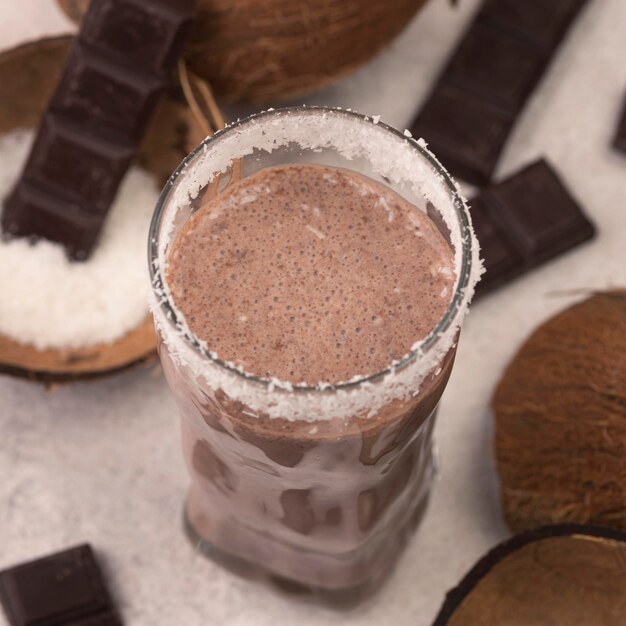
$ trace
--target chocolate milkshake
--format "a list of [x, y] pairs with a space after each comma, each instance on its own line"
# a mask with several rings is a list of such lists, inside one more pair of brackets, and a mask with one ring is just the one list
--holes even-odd
[[[312, 165], [293, 165], [265, 169], [234, 185], [198, 210], [181, 231], [170, 253], [167, 277], [173, 299], [194, 334], [221, 358], [259, 377], [309, 384], [335, 384], [359, 376], [373, 375], [406, 355], [417, 340], [425, 338], [449, 306], [455, 280], [452, 250], [430, 219], [391, 190], [355, 172]], [[422, 473], [431, 471], [430, 459], [421, 454], [420, 428], [434, 408], [446, 380], [451, 356], [445, 369], [415, 398], [388, 406], [368, 419], [356, 415], [342, 424], [339, 438], [335, 422], [314, 424], [264, 418], [220, 398], [220, 408], [206, 402], [199, 407], [203, 421], [197, 428], [193, 420], [183, 420], [183, 439], [194, 482], [188, 502], [189, 518], [198, 534], [230, 553], [253, 559], [282, 574], [328, 587], [351, 587], [387, 565], [393, 556], [384, 547], [387, 532], [400, 533], [421, 501]], [[215, 430], [210, 439], [204, 434], [207, 425]]]
[[450, 304], [455, 280], [452, 250], [430, 219], [389, 188], [351, 171], [312, 165], [291, 165], [263, 170], [235, 184], [207, 203], [189, 220], [175, 242], [169, 258], [168, 281], [173, 299], [193, 333], [221, 358], [256, 376], [306, 384], [335, 383], [380, 372], [407, 354], [415, 342], [425, 337], [436, 325]]
[[[351, 169], [299, 162], [261, 168], [255, 151], [244, 152], [244, 178], [217, 185], [204, 185], [186, 195], [175, 188], [166, 197], [179, 212], [166, 222], [157, 213], [152, 264], [157, 303], [154, 307], [164, 371], [181, 412], [183, 449], [192, 480], [185, 507], [187, 530], [218, 559], [244, 564], [244, 569], [332, 593], [372, 590], [390, 571], [424, 511], [433, 477], [432, 434], [436, 408], [451, 371], [459, 329], [457, 313], [472, 294], [459, 292], [459, 284], [468, 285], [467, 267], [454, 252], [459, 230], [426, 196], [415, 204], [386, 184]], [[197, 164], [180, 173], [196, 183], [207, 175], [201, 152]], [[415, 180], [422, 178], [436, 190], [442, 183], [432, 170], [419, 164]], [[302, 125], [324, 123], [315, 111], [304, 111], [300, 126], [288, 126], [288, 132], [302, 133]], [[272, 134], [262, 127], [282, 113], [264, 114], [255, 143]], [[336, 113], [348, 126], [363, 123], [359, 116]], [[471, 245], [474, 236], [461, 225], [463, 246]], [[465, 211], [462, 201], [453, 198], [452, 211]], [[236, 150], [242, 149], [240, 134], [233, 139]], [[448, 204], [446, 195], [429, 195]], [[246, 173], [246, 161], [255, 165]]]

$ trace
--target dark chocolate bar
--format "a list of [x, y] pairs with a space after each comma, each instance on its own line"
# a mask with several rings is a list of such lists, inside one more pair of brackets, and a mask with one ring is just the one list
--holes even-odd
[[34, 145], [17, 185], [5, 201], [2, 216], [2, 228], [5, 235], [48, 239], [62, 244], [73, 259], [86, 259], [95, 245], [107, 213], [134, 155], [160, 94], [171, 83], [171, 75], [189, 25], [194, 4], [193, 0], [92, 0], [47, 112], [42, 118]]
[[621, 114], [620, 122], [619, 122], [616, 134], [613, 143], [616, 148], [626, 153], [626, 101], [625, 101]]
[[473, 184], [481, 185], [489, 183], [501, 152], [520, 112], [545, 71], [553, 54], [565, 35], [569, 26], [587, 0], [487, 0], [463, 38], [411, 128], [412, 136], [425, 138], [430, 147], [452, 174]]
[[470, 204], [470, 211], [484, 262], [486, 271], [477, 287], [477, 294], [481, 295], [521, 275], [594, 236], [595, 228], [582, 211], [579, 205], [564, 186], [558, 176], [546, 161], [539, 160], [502, 182], [484, 189]]
[[73, 626], [121, 626], [122, 622], [113, 605], [91, 547], [85, 544], [39, 559], [12, 567], [0, 572], [0, 599], [11, 626], [59, 626], [67, 624]]

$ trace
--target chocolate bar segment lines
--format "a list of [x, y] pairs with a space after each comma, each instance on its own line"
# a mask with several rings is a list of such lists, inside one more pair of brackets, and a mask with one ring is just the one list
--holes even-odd
[[50, 109], [81, 125], [92, 133], [105, 128], [108, 134], [114, 133], [121, 141], [130, 140], [137, 142], [142, 136], [158, 96], [164, 85], [164, 77], [134, 69], [132, 65], [114, 62], [99, 50], [81, 43], [73, 48], [66, 63], [65, 71], [50, 104]]
[[134, 145], [129, 141], [111, 140], [110, 136], [98, 136], [92, 133], [85, 133], [84, 128], [57, 115], [46, 113], [42, 119], [38, 135], [25, 170], [25, 177], [29, 183], [34, 181], [42, 189], [82, 206], [87, 213], [104, 216], [112, 202], [122, 179], [134, 154]]
[[113, 605], [91, 547], [85, 544], [46, 557], [12, 567], [0, 572], [0, 599], [11, 626], [59, 626], [67, 624], [74, 626], [121, 626], [122, 622]]
[[486, 271], [478, 286], [477, 293], [481, 295], [523, 274], [594, 236], [595, 229], [578, 204], [546, 161], [539, 160], [501, 183], [486, 188], [469, 205]]
[[411, 128], [412, 136], [425, 138], [430, 147], [452, 174], [476, 185], [484, 185], [490, 180], [502, 150], [519, 114], [544, 73], [557, 47], [564, 37], [570, 25], [587, 0], [487, 0], [462, 39]]
[[171, 83], [173, 69], [189, 27], [194, 3], [190, 0], [92, 0], [47, 111], [42, 118], [35, 141], [23, 172], [14, 189], [5, 201], [2, 216], [2, 229], [5, 236], [25, 236], [35, 239], [42, 237], [62, 244], [73, 259], [86, 259], [94, 247], [108, 211], [139, 144], [161, 92]]
[[129, 64], [152, 72], [157, 75], [164, 75], [172, 69], [175, 64], [190, 25], [190, 17], [194, 8], [195, 0], [93, 0], [81, 24], [80, 41], [107, 52], [123, 64]]

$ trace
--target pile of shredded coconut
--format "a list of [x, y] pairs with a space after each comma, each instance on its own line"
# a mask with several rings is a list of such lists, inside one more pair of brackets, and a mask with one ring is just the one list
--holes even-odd
[[[114, 341], [141, 323], [149, 311], [146, 304], [148, 287], [145, 263], [146, 245], [149, 222], [158, 197], [158, 190], [154, 178], [143, 170], [134, 167], [127, 174], [105, 224], [99, 243], [87, 262], [70, 262], [61, 245], [42, 240], [32, 245], [25, 238], [0, 242], [0, 333], [40, 349], [53, 348], [72, 348]], [[4, 199], [17, 180], [33, 140], [33, 131], [16, 130], [0, 138], [0, 198]]]

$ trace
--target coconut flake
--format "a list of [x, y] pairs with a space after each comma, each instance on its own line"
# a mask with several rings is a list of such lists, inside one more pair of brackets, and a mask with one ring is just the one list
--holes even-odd
[[305, 224], [305, 228], [312, 233], [318, 238], [321, 240], [325, 239], [325, 235], [319, 230], [309, 224]]

